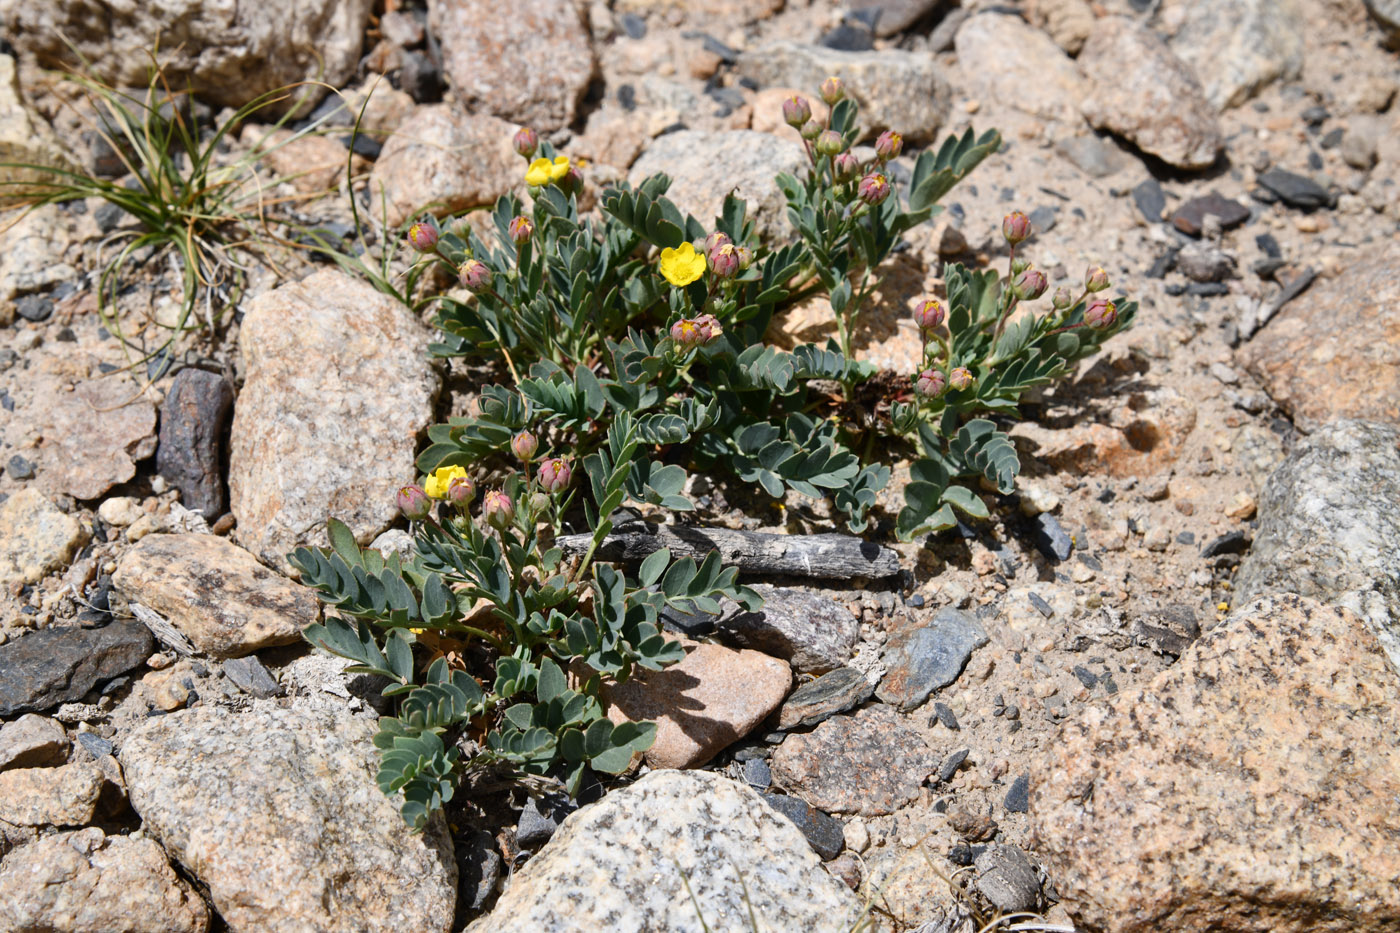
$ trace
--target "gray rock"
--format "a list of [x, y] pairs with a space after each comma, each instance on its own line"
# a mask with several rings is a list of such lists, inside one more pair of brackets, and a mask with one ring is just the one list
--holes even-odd
[[1073, 548], [1073, 540], [1050, 512], [1042, 512], [1030, 520], [1030, 538], [1033, 545], [1048, 559], [1056, 561], [1068, 560]]
[[100, 628], [54, 627], [37, 631], [0, 646], [0, 716], [9, 716], [20, 712], [44, 710], [62, 703], [79, 700], [98, 683], [124, 673], [140, 665], [151, 655], [154, 645], [151, 633], [140, 623], [115, 623]]
[[1153, 178], [1148, 178], [1134, 187], [1131, 192], [1135, 203], [1145, 220], [1151, 225], [1162, 221], [1166, 204], [1165, 195], [1159, 182]]
[[817, 854], [826, 862], [838, 856], [844, 847], [844, 828], [840, 821], [794, 797], [775, 794], [765, 794], [763, 798], [769, 805], [791, 821], [802, 833]]
[[112, 754], [114, 747], [112, 742], [92, 732], [80, 731], [76, 733], [76, 742], [96, 761]]
[[457, 875], [451, 843], [440, 820], [433, 820], [423, 834], [414, 834], [401, 818], [396, 802], [384, 796], [373, 781], [378, 757], [371, 743], [375, 723], [343, 712], [269, 708], [238, 714], [220, 708], [202, 707], [147, 721], [127, 736], [119, 752], [132, 803], [150, 834], [207, 889], [212, 905], [233, 930], [267, 930], [447, 931], [452, 929]]
[[480, 830], [474, 830], [456, 838], [454, 846], [457, 858], [459, 884], [459, 904], [469, 910], [478, 910], [493, 895], [503, 867], [503, 861], [494, 839], [490, 833]]
[[31, 713], [0, 726], [0, 769], [41, 767], [59, 763], [65, 760], [69, 747], [69, 741], [63, 726], [54, 720]]
[[750, 909], [763, 928], [847, 933], [862, 910], [856, 895], [821, 869], [820, 861], [793, 822], [773, 810], [754, 790], [710, 772], [655, 771], [571, 816], [551, 841], [515, 876], [491, 913], [468, 926], [467, 933], [526, 933], [605, 930], [614, 933], [701, 931], [701, 917], [711, 930], [748, 930]]
[[[1071, 162], [1088, 176], [1096, 178], [1107, 177], [1125, 169], [1130, 163], [1128, 159], [1110, 142], [1092, 134], [1069, 136], [1056, 143], [1056, 151]], [[1156, 217], [1151, 218], [1154, 223], [1160, 218], [1160, 207]]]
[[1189, 244], [1178, 252], [1176, 259], [1176, 269], [1195, 282], [1220, 282], [1235, 276], [1236, 261], [1232, 256], [1217, 248], [1204, 244]]
[[1207, 99], [1219, 110], [1239, 106], [1276, 80], [1292, 80], [1300, 75], [1304, 60], [1304, 38], [1307, 21], [1301, 0], [1168, 0], [1158, 12], [1159, 19], [1173, 19], [1181, 24], [1168, 43], [1173, 51], [1192, 69], [1200, 81]]
[[525, 848], [535, 848], [545, 843], [552, 837], [566, 817], [577, 809], [567, 798], [552, 796], [544, 798], [528, 797], [518, 821], [516, 829], [516, 843]]
[[943, 783], [950, 780], [969, 756], [971, 750], [967, 748], [961, 748], [950, 753], [941, 764], [936, 775], [935, 783]]
[[802, 590], [759, 584], [754, 587], [764, 599], [764, 607], [757, 612], [740, 612], [723, 619], [718, 623], [718, 635], [724, 640], [787, 660], [795, 673], [823, 673], [840, 667], [850, 658], [859, 637], [859, 620], [845, 607], [829, 598]]
[[225, 661], [221, 668], [225, 675], [243, 692], [255, 697], [262, 698], [272, 697], [280, 692], [280, 686], [267, 669], [254, 654], [239, 658], [232, 658]]
[[162, 405], [157, 453], [157, 471], [181, 492], [181, 504], [188, 509], [198, 511], [211, 522], [224, 513], [226, 501], [222, 471], [224, 456], [224, 438], [234, 400], [233, 388], [223, 376], [189, 367], [176, 375]]
[[1216, 217], [1222, 230], [1228, 230], [1244, 222], [1249, 216], [1249, 209], [1239, 202], [1225, 197], [1213, 191], [1206, 195], [1190, 199], [1173, 212], [1171, 219], [1174, 226], [1179, 230], [1192, 236], [1200, 236], [1203, 231], [1206, 217], [1212, 215]]
[[915, 708], [924, 702], [932, 692], [952, 684], [957, 678], [974, 650], [988, 643], [986, 632], [977, 620], [960, 610], [949, 607], [940, 611], [932, 622], [892, 641], [883, 657], [888, 670], [875, 693], [879, 699], [905, 710]]
[[977, 888], [1002, 914], [1036, 910], [1040, 902], [1040, 885], [1038, 873], [1024, 853], [1016, 846], [996, 845], [988, 848], [976, 858]]
[[852, 0], [848, 7], [852, 12], [864, 15], [879, 13], [875, 23], [875, 34], [883, 39], [899, 34], [915, 24], [940, 6], [941, 0]]
[[1017, 813], [1027, 812], [1029, 803], [1029, 777], [1026, 773], [1015, 778], [1004, 799], [1003, 804], [1008, 812]]
[[1400, 0], [1363, 0], [1364, 4], [1377, 24], [1394, 40], [1400, 37]]
[[829, 672], [802, 686], [790, 695], [779, 710], [778, 728], [785, 730], [814, 726], [834, 715], [865, 702], [873, 695], [874, 686], [859, 670], [843, 666]]
[[1365, 620], [1378, 637], [1392, 663], [1400, 671], [1400, 551], [1394, 544], [1400, 540], [1400, 429], [1392, 425], [1340, 419], [1325, 426], [1301, 443], [1268, 479], [1259, 501], [1259, 524], [1252, 549], [1241, 565], [1234, 583], [1238, 605], [1268, 594], [1295, 593], [1347, 608]]
[[955, 45], [960, 64], [971, 87], [1001, 103], [1042, 118], [1080, 125], [1079, 103], [1086, 95], [1088, 88], [1074, 61], [1047, 35], [1016, 16], [990, 12], [969, 17], [958, 30]]
[[743, 774], [745, 782], [751, 786], [764, 791], [771, 786], [772, 782], [771, 768], [765, 759], [756, 757], [747, 759], [743, 763]]
[[1272, 168], [1258, 176], [1258, 183], [1276, 195], [1290, 206], [1306, 210], [1311, 210], [1329, 206], [1333, 200], [1327, 189], [1305, 176], [1277, 168]]
[[17, 931], [70, 931], [74, 933], [203, 933], [209, 928], [209, 910], [193, 887], [175, 873], [160, 846], [149, 838], [106, 836], [101, 828], [91, 827], [74, 832], [60, 833], [37, 840], [12, 852], [0, 868], [0, 916], [5, 917], [5, 929]]
[[1152, 648], [1156, 653], [1172, 657], [1179, 657], [1191, 643], [1200, 637], [1201, 631], [1195, 612], [1191, 607], [1183, 604], [1170, 604], [1155, 612], [1134, 620], [1134, 637], [1137, 642]]
[[869, 139], [886, 129], [898, 129], [910, 146], [931, 142], [947, 117], [952, 92], [932, 56], [890, 48], [866, 52], [843, 52], [781, 40], [741, 54], [737, 67], [742, 76], [755, 80], [763, 87], [790, 88], [813, 94], [828, 75], [841, 78], [850, 96], [860, 104], [860, 121]]
[[746, 130], [719, 132], [684, 130], [667, 134], [653, 141], [632, 166], [628, 180], [635, 186], [652, 174], [664, 172], [674, 180], [667, 195], [683, 213], [691, 213], [708, 230], [722, 211], [724, 197], [732, 191], [747, 201], [748, 216], [754, 219], [759, 235], [770, 238], [780, 236], [789, 228], [785, 198], [773, 179], [778, 172], [802, 173], [807, 160], [794, 134], [792, 139]]

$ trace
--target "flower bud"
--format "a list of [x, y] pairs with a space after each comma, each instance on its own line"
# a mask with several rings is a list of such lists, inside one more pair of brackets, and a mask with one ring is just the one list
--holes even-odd
[[1111, 285], [1106, 271], [1101, 267], [1091, 267], [1086, 271], [1085, 282], [1085, 287], [1087, 291], [1094, 293], [1105, 290]]
[[1117, 321], [1117, 312], [1116, 305], [1109, 299], [1097, 299], [1089, 304], [1084, 313], [1083, 320], [1086, 325], [1096, 330], [1111, 328]]
[[1028, 268], [1018, 276], [1013, 285], [1014, 294], [1022, 300], [1029, 301], [1037, 299], [1048, 289], [1048, 281], [1045, 275], [1038, 269]]
[[521, 461], [527, 463], [531, 461], [538, 449], [538, 440], [534, 434], [527, 430], [516, 435], [511, 442], [512, 451]]
[[820, 155], [834, 156], [843, 151], [845, 147], [841, 134], [829, 129], [820, 133], [815, 142], [815, 148]]
[[939, 327], [945, 319], [946, 314], [940, 302], [935, 299], [928, 299], [921, 304], [919, 308], [914, 311], [914, 319], [922, 331], [931, 331]]
[[820, 85], [820, 93], [823, 100], [830, 106], [834, 105], [845, 96], [844, 84], [841, 79], [835, 76], [830, 76]]
[[723, 334], [723, 329], [718, 319], [713, 314], [703, 314], [695, 319], [695, 323], [700, 332], [702, 344], [708, 344]]
[[522, 245], [530, 239], [534, 230], [534, 226], [531, 220], [524, 216], [517, 216], [509, 222], [508, 229], [509, 235], [515, 244]]
[[427, 221], [419, 221], [411, 225], [407, 233], [407, 238], [411, 246], [420, 253], [431, 253], [435, 251], [439, 238], [439, 234], [435, 225]]
[[731, 239], [727, 234], [720, 231], [715, 231], [708, 236], [704, 242], [704, 249], [706, 253], [712, 253], [721, 246], [733, 243]]
[[751, 265], [753, 261], [753, 253], [748, 247], [740, 245], [735, 245], [735, 251], [739, 261], [739, 265], [740, 271], [747, 270]]
[[461, 476], [450, 479], [447, 490], [446, 500], [456, 507], [464, 510], [475, 497], [476, 491], [475, 483], [468, 477]]
[[1073, 302], [1073, 296], [1069, 289], [1064, 286], [1060, 286], [1056, 291], [1052, 299], [1053, 307], [1058, 311], [1063, 311], [1069, 308]]
[[812, 113], [810, 105], [805, 99], [797, 95], [791, 95], [783, 102], [782, 109], [783, 119], [788, 125], [799, 129], [808, 121], [812, 119]]
[[539, 492], [535, 492], [530, 494], [528, 501], [531, 511], [535, 513], [543, 512], [549, 505], [549, 498], [545, 493]]
[[512, 499], [505, 493], [501, 491], [492, 491], [485, 494], [482, 507], [482, 517], [491, 526], [502, 531], [514, 521], [515, 509]]
[[848, 181], [856, 177], [860, 169], [860, 162], [851, 151], [846, 151], [839, 154], [834, 161], [834, 168], [836, 176], [839, 181]]
[[463, 287], [475, 292], [489, 286], [491, 279], [491, 271], [484, 263], [474, 259], [468, 259], [463, 263], [458, 277]]
[[970, 387], [974, 382], [974, 377], [970, 370], [964, 367], [956, 367], [949, 373], [948, 382], [953, 389], [960, 391]]
[[898, 157], [902, 150], [903, 140], [900, 134], [892, 130], [886, 130], [877, 139], [875, 145], [876, 155], [880, 162], [886, 162]]
[[815, 120], [808, 120], [799, 130], [801, 137], [806, 140], [813, 140], [820, 136], [824, 129], [820, 123]]
[[1032, 263], [1028, 260], [1021, 257], [1016, 257], [1011, 262], [1011, 276], [1018, 276], [1031, 267]]
[[856, 193], [862, 201], [872, 206], [878, 205], [885, 201], [891, 192], [891, 186], [885, 175], [878, 173], [870, 173], [860, 180]]
[[722, 327], [719, 322], [713, 315], [705, 314], [693, 319], [687, 318], [676, 322], [670, 329], [670, 337], [682, 350], [686, 350], [706, 345], [722, 334]]
[[411, 521], [420, 521], [427, 518], [431, 509], [431, 501], [422, 488], [416, 485], [407, 485], [400, 488], [396, 496], [396, 506], [401, 514]]
[[709, 254], [709, 262], [712, 273], [719, 278], [729, 278], [738, 273], [740, 264], [739, 256], [735, 247], [729, 243], [725, 243], [712, 250]]
[[947, 382], [942, 372], [934, 369], [928, 369], [919, 374], [915, 381], [915, 392], [923, 398], [935, 398], [943, 394], [947, 386]]
[[1015, 211], [1005, 216], [1002, 226], [1003, 236], [1010, 245], [1014, 246], [1025, 240], [1031, 235], [1032, 227], [1029, 218], [1023, 212]]
[[539, 148], [539, 136], [532, 128], [523, 127], [514, 136], [513, 145], [516, 152], [529, 160]]
[[572, 474], [569, 462], [561, 458], [552, 458], [544, 461], [541, 465], [538, 472], [538, 480], [542, 488], [551, 493], [559, 493], [570, 485]]

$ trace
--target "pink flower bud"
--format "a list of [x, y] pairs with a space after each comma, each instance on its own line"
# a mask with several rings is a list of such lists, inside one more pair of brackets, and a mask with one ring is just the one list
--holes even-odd
[[834, 161], [834, 168], [838, 180], [848, 181], [856, 177], [860, 169], [860, 162], [851, 151], [846, 151], [839, 154]]
[[942, 372], [934, 369], [928, 369], [919, 374], [915, 382], [915, 392], [923, 398], [935, 398], [943, 394], [948, 384]]
[[513, 522], [515, 515], [515, 508], [512, 499], [505, 493], [501, 491], [492, 491], [485, 494], [482, 507], [482, 517], [491, 526], [499, 530], [503, 530]]
[[797, 95], [792, 95], [783, 102], [782, 109], [783, 118], [788, 125], [800, 129], [808, 120], [812, 119], [812, 113], [810, 105], [805, 99]]
[[820, 133], [815, 143], [815, 147], [818, 153], [829, 156], [834, 156], [842, 151], [845, 147], [841, 134], [829, 129]]
[[1094, 293], [1105, 290], [1110, 287], [1110, 283], [1109, 278], [1105, 270], [1101, 267], [1091, 267], [1086, 271], [1085, 282], [1085, 287], [1087, 291]]
[[1002, 226], [1003, 236], [1010, 245], [1015, 246], [1028, 238], [1032, 232], [1032, 227], [1028, 217], [1023, 212], [1015, 211], [1005, 216]]
[[1069, 308], [1073, 302], [1073, 296], [1069, 289], [1064, 286], [1060, 286], [1056, 291], [1052, 299], [1053, 307], [1058, 311], [1063, 311]]
[[1045, 275], [1038, 269], [1028, 268], [1018, 276], [1013, 285], [1014, 292], [1021, 300], [1030, 301], [1039, 298], [1048, 287], [1048, 281]]
[[511, 444], [512, 450], [521, 461], [527, 463], [531, 461], [538, 449], [538, 441], [535, 435], [527, 430], [516, 435], [512, 440]]
[[867, 204], [874, 206], [881, 204], [886, 200], [891, 192], [891, 186], [885, 175], [878, 173], [870, 173], [860, 180], [856, 191], [860, 199]]
[[543, 489], [551, 493], [559, 493], [570, 485], [572, 474], [569, 462], [561, 458], [552, 458], [544, 461], [539, 468], [538, 480]]
[[712, 250], [709, 254], [709, 263], [712, 273], [719, 278], [729, 278], [738, 273], [740, 261], [736, 248], [731, 243], [725, 243]]
[[939, 327], [945, 319], [946, 314], [940, 302], [935, 299], [929, 299], [924, 301], [914, 313], [915, 320], [922, 331], [931, 331]]
[[411, 225], [407, 233], [407, 238], [411, 246], [420, 253], [430, 253], [435, 251], [439, 238], [439, 234], [435, 225], [428, 221], [419, 221]]
[[670, 328], [670, 336], [680, 349], [687, 350], [708, 344], [722, 334], [722, 327], [719, 322], [713, 315], [705, 314], [693, 319], [681, 319]]
[[970, 370], [964, 367], [956, 367], [949, 373], [948, 380], [951, 387], [956, 390], [960, 391], [969, 388], [974, 382], [974, 377]]
[[845, 89], [842, 80], [835, 76], [830, 76], [820, 85], [820, 93], [823, 100], [830, 106], [835, 104], [845, 96]]
[[1117, 309], [1113, 301], [1106, 299], [1097, 299], [1089, 304], [1084, 313], [1083, 320], [1086, 325], [1096, 330], [1111, 328], [1117, 321]]
[[723, 334], [723, 329], [718, 319], [713, 314], [703, 314], [695, 319], [695, 323], [700, 332], [702, 344], [708, 344]]
[[875, 145], [876, 156], [882, 163], [897, 158], [902, 150], [903, 140], [900, 134], [892, 130], [887, 130], [877, 138]]
[[431, 501], [422, 488], [416, 485], [407, 485], [400, 488], [396, 496], [396, 506], [401, 514], [411, 521], [420, 521], [428, 517], [431, 509]]
[[460, 509], [465, 509], [475, 497], [476, 491], [475, 483], [469, 477], [455, 477], [449, 481], [446, 498], [452, 505]]
[[735, 250], [739, 260], [739, 265], [740, 271], [747, 270], [753, 262], [753, 253], [748, 247], [740, 245], [736, 245]]
[[515, 244], [522, 245], [530, 239], [534, 230], [534, 226], [531, 220], [524, 216], [517, 216], [509, 222], [508, 233]]
[[713, 253], [718, 247], [732, 243], [731, 238], [726, 234], [719, 231], [715, 231], [708, 236], [704, 243], [704, 249], [706, 253]]
[[468, 259], [463, 263], [458, 277], [463, 287], [475, 292], [489, 286], [492, 277], [490, 269], [483, 263], [474, 259]]
[[815, 139], [820, 136], [824, 129], [822, 125], [814, 120], [810, 120], [801, 126], [799, 131], [802, 138], [810, 141]]
[[572, 163], [568, 172], [558, 184], [565, 192], [577, 192], [582, 191], [584, 179], [581, 167], [576, 163]]
[[513, 140], [513, 145], [518, 154], [528, 159], [532, 157], [539, 148], [539, 136], [532, 128], [524, 127], [517, 131]]

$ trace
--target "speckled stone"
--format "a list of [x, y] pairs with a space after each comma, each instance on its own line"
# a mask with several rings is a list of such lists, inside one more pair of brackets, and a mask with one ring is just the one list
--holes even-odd
[[62, 703], [81, 699], [96, 684], [124, 673], [142, 664], [153, 652], [154, 642], [150, 632], [142, 623], [112, 623], [92, 630], [75, 626], [56, 626], [36, 631], [0, 646], [0, 717], [22, 712], [44, 710]]
[[468, 926], [467, 933], [651, 933], [693, 933], [750, 930], [750, 908], [763, 930], [800, 930], [815, 933], [848, 933], [862, 909], [858, 900], [844, 885], [826, 873], [801, 831], [749, 788], [710, 772], [655, 771], [570, 816], [549, 843], [517, 873], [491, 913]]
[[876, 816], [892, 813], [915, 798], [923, 781], [939, 766], [939, 757], [895, 711], [885, 706], [871, 706], [850, 715], [828, 719], [810, 733], [790, 735], [773, 753], [771, 767], [775, 784], [823, 811]]
[[6, 930], [59, 931], [66, 933], [203, 933], [209, 926], [209, 910], [192, 886], [174, 872], [159, 844], [148, 838], [106, 836], [101, 828], [93, 827], [46, 837], [12, 852], [0, 868], [0, 915], [7, 919]]
[[1246, 604], [1188, 649], [1176, 664], [1142, 687], [1090, 707], [1066, 726], [1033, 775], [1031, 812], [1035, 845], [1077, 925], [1097, 933], [1253, 933], [1379, 933], [1400, 928], [1400, 776], [1400, 679], [1388, 665], [1373, 634], [1353, 614], [1290, 594]]
[[102, 771], [92, 762], [78, 762], [54, 768], [21, 768], [0, 772], [0, 821], [23, 826], [80, 826], [92, 821], [104, 780]]
[[802, 685], [789, 696], [780, 709], [778, 727], [784, 730], [813, 726], [841, 712], [863, 703], [873, 695], [874, 687], [863, 673], [853, 668], [842, 666]]
[[397, 803], [384, 796], [373, 781], [378, 757], [371, 743], [375, 721], [344, 712], [265, 708], [243, 713], [203, 706], [147, 721], [128, 735], [118, 752], [133, 806], [148, 831], [207, 891], [212, 905], [232, 930], [296, 933], [311, 930], [351, 930], [372, 933], [452, 930], [457, 874], [450, 838], [438, 820], [422, 834], [413, 834], [399, 815]]
[[1109, 16], [1099, 19], [1077, 60], [1090, 85], [1090, 92], [1081, 102], [1081, 111], [1092, 125], [1124, 137], [1143, 150], [1181, 169], [1203, 169], [1214, 163], [1224, 144], [1216, 114], [1193, 74], [1149, 28], [1123, 16]]
[[264, 647], [289, 644], [298, 640], [305, 627], [319, 620], [319, 604], [313, 592], [262, 566], [250, 553], [223, 538], [206, 534], [166, 535], [148, 535], [123, 555], [113, 576], [113, 584], [128, 600], [140, 603], [164, 616], [202, 652], [222, 659], [240, 656]]
[[36, 714], [26, 714], [11, 722], [0, 725], [0, 769], [41, 767], [64, 762], [70, 745], [66, 732], [60, 723]]
[[1277, 79], [1295, 79], [1302, 70], [1307, 17], [1301, 0], [1168, 0], [1157, 14], [1161, 20], [1179, 24], [1169, 42], [1172, 49], [1198, 76], [1207, 99], [1219, 110], [1241, 105]]
[[130, 480], [136, 474], [136, 463], [155, 453], [157, 416], [155, 404], [131, 382], [110, 378], [78, 383], [71, 392], [55, 393], [34, 416], [42, 438], [39, 483], [51, 494], [64, 493], [83, 500], [96, 499], [113, 486]]
[[764, 599], [764, 607], [757, 612], [739, 612], [718, 622], [718, 634], [723, 640], [787, 660], [795, 673], [823, 673], [842, 666], [851, 656], [859, 637], [859, 620], [845, 607], [829, 598], [802, 590], [758, 584], [753, 587]]
[[1241, 602], [1272, 593], [1296, 593], [1347, 608], [1365, 620], [1377, 635], [1396, 669], [1400, 670], [1400, 479], [1400, 427], [1369, 422], [1343, 420], [1329, 424], [1300, 444], [1268, 480], [1260, 497], [1259, 524], [1251, 550], [1242, 563], [1235, 581], [1237, 599]]
[[239, 336], [246, 381], [236, 404], [230, 444], [230, 507], [237, 519], [236, 540], [265, 563], [288, 570], [286, 554], [301, 544], [326, 545], [325, 521], [332, 516], [346, 523], [362, 544], [367, 544], [396, 518], [395, 491], [416, 477], [414, 462], [419, 434], [435, 420], [434, 405], [441, 381], [426, 356], [430, 333], [402, 305], [341, 271], [325, 270], [253, 298], [247, 308]]
[[75, 518], [61, 511], [36, 489], [24, 488], [14, 493], [0, 505], [0, 585], [37, 582], [47, 573], [67, 565], [75, 553], [88, 539], [90, 533]]
[[[1088, 93], [1085, 81], [1072, 59], [1046, 34], [1018, 17], [991, 12], [969, 17], [958, 30], [955, 47], [960, 64], [972, 88], [998, 102], [1042, 118], [1056, 120], [1073, 125], [1082, 125], [1078, 102]], [[1013, 48], [1016, 54], [1005, 54]]]
[[896, 705], [903, 710], [915, 708], [926, 701], [933, 691], [947, 687], [957, 679], [974, 650], [988, 644], [988, 636], [979, 622], [968, 614], [950, 606], [940, 611], [933, 621], [893, 640], [887, 648], [883, 660], [888, 669], [875, 694], [884, 702]]

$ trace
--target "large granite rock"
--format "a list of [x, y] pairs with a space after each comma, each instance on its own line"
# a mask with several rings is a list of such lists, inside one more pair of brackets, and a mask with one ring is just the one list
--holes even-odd
[[[119, 86], [146, 87], [151, 51], [155, 50], [171, 87], [191, 87], [216, 104], [238, 107], [270, 91], [299, 81], [314, 80], [339, 88], [356, 70], [372, 0], [287, 0], [275, 3], [232, 3], [209, 0], [162, 0], [158, 3], [99, 3], [92, 0], [55, 0], [38, 4], [14, 0], [0, 0], [0, 20], [6, 24], [6, 35], [18, 50], [35, 55], [46, 67], [81, 66], [85, 72]], [[323, 93], [312, 87], [313, 102]]]
[[34, 632], [0, 646], [0, 716], [9, 716], [19, 712], [44, 710], [62, 703], [79, 700], [96, 684], [122, 674], [143, 663], [152, 654], [154, 643], [150, 630], [138, 623], [114, 623], [100, 628], [52, 627]]
[[1373, 933], [1400, 928], [1400, 786], [1400, 679], [1387, 663], [1373, 634], [1352, 614], [1291, 595], [1260, 600], [1236, 610], [1226, 622], [1187, 650], [1178, 663], [1139, 689], [1123, 692], [1068, 723], [1034, 776], [1031, 805], [1036, 852], [1046, 859], [1056, 886], [1080, 928], [1100, 933], [1226, 933], [1267, 930], [1276, 933]]
[[569, 0], [523, 0], [509, 4], [483, 0], [430, 0], [430, 21], [443, 46], [443, 67], [459, 102], [474, 112], [489, 113], [517, 123], [530, 125], [543, 133], [571, 125], [596, 68], [591, 43], [578, 6]]
[[827, 874], [799, 829], [749, 788], [713, 773], [658, 771], [571, 815], [547, 845], [515, 876], [491, 913], [469, 926], [466, 933], [592, 933], [604, 930], [615, 933], [731, 931], [750, 930], [750, 911], [764, 930], [800, 930], [815, 933], [848, 933], [861, 913], [861, 904], [844, 885]]
[[265, 647], [297, 642], [305, 627], [319, 620], [319, 603], [313, 593], [258, 563], [247, 551], [221, 537], [205, 534], [174, 535], [158, 534], [145, 537], [123, 555], [113, 576], [114, 586], [131, 601], [138, 602], [166, 617], [201, 652], [219, 658], [237, 657]]
[[441, 217], [490, 204], [523, 182], [526, 163], [512, 148], [517, 126], [487, 114], [467, 115], [447, 103], [419, 107], [389, 136], [368, 181], [377, 210], [383, 197], [390, 225], [398, 226], [421, 210]]
[[971, 87], [1003, 104], [1043, 118], [1082, 126], [1079, 102], [1089, 90], [1075, 62], [1048, 36], [1018, 17], [992, 12], [969, 17], [957, 31], [955, 49]]
[[343, 712], [269, 708], [239, 714], [223, 709], [204, 707], [150, 720], [128, 734], [118, 753], [132, 802], [149, 832], [207, 891], [211, 903], [231, 931], [362, 931], [366, 933], [451, 930], [457, 877], [450, 838], [440, 821], [433, 821], [422, 835], [412, 833], [395, 806], [374, 784], [377, 754], [371, 743], [375, 722]]
[[1196, 73], [1207, 99], [1219, 110], [1241, 105], [1277, 79], [1290, 80], [1298, 77], [1303, 67], [1306, 17], [1302, 0], [1169, 0], [1158, 12], [1159, 19], [1173, 31], [1169, 47]]
[[741, 53], [737, 66], [741, 75], [757, 81], [763, 87], [793, 88], [808, 97], [816, 97], [820, 84], [829, 76], [840, 77], [850, 96], [860, 104], [860, 121], [869, 139], [886, 129], [897, 129], [911, 146], [931, 142], [947, 118], [951, 92], [932, 55], [891, 48], [864, 52], [846, 52], [783, 40]]
[[21, 185], [54, 182], [58, 177], [54, 172], [45, 170], [45, 166], [68, 170], [75, 168], [71, 159], [60, 145], [48, 124], [28, 108], [20, 92], [15, 59], [9, 55], [0, 53], [0, 186], [0, 206], [22, 191]]
[[1089, 83], [1090, 92], [1081, 102], [1081, 111], [1092, 125], [1124, 137], [1145, 152], [1181, 169], [1202, 169], [1213, 165], [1224, 144], [1214, 107], [1209, 103], [1195, 76], [1153, 31], [1124, 16], [1101, 17], [1077, 60]]
[[21, 826], [80, 826], [92, 821], [104, 783], [103, 771], [90, 761], [69, 763], [56, 768], [20, 768], [0, 772], [0, 821]]
[[65, 493], [81, 500], [97, 499], [111, 487], [134, 478], [137, 462], [151, 456], [156, 450], [156, 405], [131, 382], [107, 377], [77, 384], [72, 392], [60, 392], [46, 398], [34, 416], [43, 439], [39, 481], [52, 494]]
[[786, 200], [773, 179], [778, 172], [802, 173], [808, 162], [795, 133], [790, 140], [748, 130], [717, 132], [683, 130], [664, 135], [653, 142], [634, 163], [627, 177], [634, 187], [649, 176], [663, 171], [673, 179], [666, 196], [684, 213], [691, 213], [707, 229], [712, 229], [730, 191], [747, 201], [748, 216], [753, 219], [760, 235], [770, 239], [782, 236], [791, 227], [786, 216]]
[[1371, 626], [1396, 668], [1400, 670], [1400, 479], [1400, 426], [1344, 420], [1329, 424], [1301, 443], [1268, 479], [1259, 501], [1259, 523], [1251, 550], [1242, 563], [1234, 583], [1239, 602], [1275, 593], [1296, 593], [1351, 610]]
[[62, 725], [51, 719], [31, 713], [0, 726], [0, 769], [43, 767], [62, 763], [66, 758], [70, 745], [67, 735]]
[[396, 517], [396, 488], [415, 479], [414, 458], [419, 434], [432, 422], [440, 378], [425, 357], [429, 333], [404, 307], [366, 284], [339, 271], [325, 270], [252, 299], [239, 334], [246, 379], [233, 418], [229, 475], [231, 509], [238, 520], [238, 541], [265, 562], [285, 570], [287, 553], [301, 544], [326, 544], [325, 523], [332, 516], [346, 523], [361, 543], [368, 543]]
[[1247, 343], [1236, 352], [1240, 363], [1261, 381], [1270, 395], [1307, 432], [1334, 418], [1359, 418], [1400, 424], [1400, 246], [1392, 236], [1353, 250], [1347, 266], [1324, 286], [1314, 285], [1304, 299], [1288, 303]]
[[37, 489], [25, 488], [13, 494], [0, 505], [0, 585], [35, 583], [49, 572], [66, 566], [80, 547], [88, 540], [89, 531], [74, 518], [58, 509]]
[[788, 661], [795, 673], [823, 673], [842, 666], [851, 657], [859, 636], [859, 619], [846, 608], [828, 597], [798, 589], [758, 584], [754, 587], [764, 599], [764, 607], [756, 612], [741, 611], [720, 620], [718, 626], [720, 636], [726, 640]]

